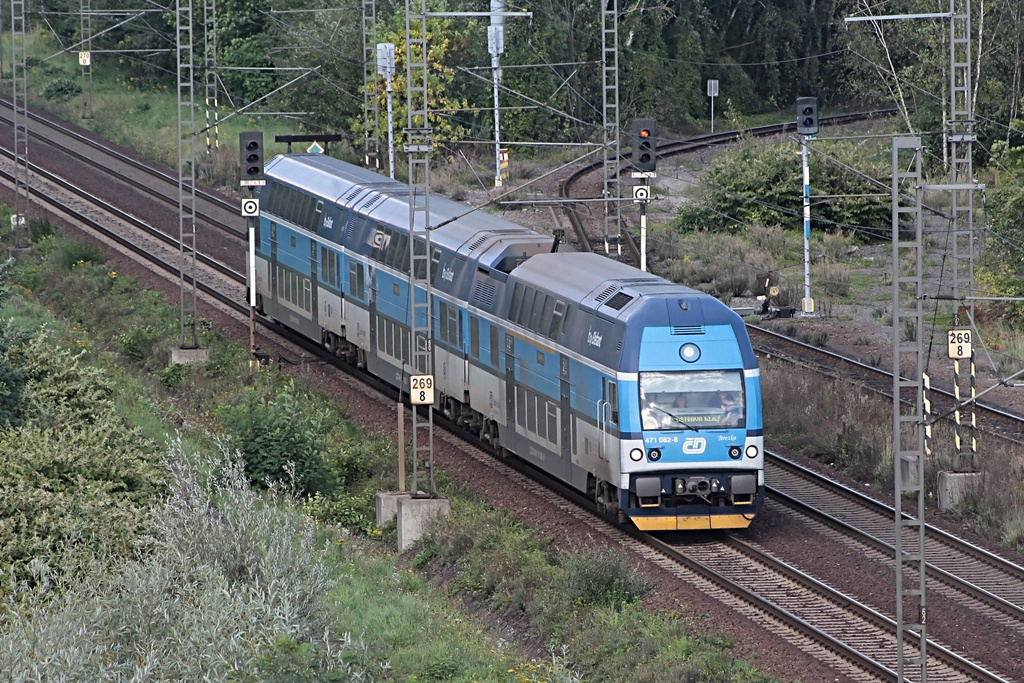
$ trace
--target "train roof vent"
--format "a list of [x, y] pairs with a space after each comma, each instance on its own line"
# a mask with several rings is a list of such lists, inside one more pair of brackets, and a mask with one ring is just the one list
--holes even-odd
[[495, 293], [495, 287], [493, 283], [487, 280], [478, 280], [474, 285], [472, 296], [473, 302], [484, 308], [489, 308], [493, 305]]
[[599, 304], [603, 302], [607, 298], [618, 289], [618, 284], [613, 284], [606, 289], [595, 297], [595, 301]]
[[370, 208], [379, 202], [384, 198], [383, 194], [378, 193], [369, 200], [362, 205], [361, 209], [368, 209]]
[[672, 335], [695, 335], [704, 334], [704, 329], [703, 325], [690, 325], [686, 326], [672, 326]]
[[615, 294], [605, 305], [616, 310], [620, 310], [635, 298], [634, 297], [625, 293], [620, 291]]
[[346, 204], [351, 201], [363, 191], [363, 186], [355, 186], [350, 192], [350, 193], [343, 198]]
[[491, 233], [487, 232], [482, 235], [477, 239], [468, 245], [468, 250], [470, 253], [482, 245], [491, 237]]

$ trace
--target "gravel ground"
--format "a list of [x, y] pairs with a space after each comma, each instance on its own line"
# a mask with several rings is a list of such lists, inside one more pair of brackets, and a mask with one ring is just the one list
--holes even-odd
[[[636, 561], [642, 572], [656, 582], [657, 590], [646, 601], [649, 608], [669, 610], [691, 619], [695, 630], [721, 633], [733, 639], [735, 656], [755, 658], [758, 666], [786, 681], [818, 682], [855, 680], [800, 651], [797, 647], [718, 603], [687, 583], [679, 581], [638, 557]], [[795, 525], [784, 512], [769, 504], [747, 535], [783, 559], [810, 570], [822, 580], [847, 589], [856, 598], [891, 614], [895, 596], [891, 562], [873, 560], [850, 548], [832, 542], [815, 531]], [[561, 514], [552, 504], [509, 488], [506, 481], [445, 442], [436, 447], [436, 464], [496, 507], [507, 508], [567, 549], [582, 542], [601, 544], [611, 542]], [[943, 602], [942, 595], [929, 594], [931, 624], [930, 635], [964, 653], [981, 657], [1014, 679], [1024, 680], [1024, 665], [1019, 661], [1023, 635], [994, 623], [980, 622]], [[344, 404], [364, 428], [395, 436], [394, 410], [330, 370], [317, 365], [293, 368], [295, 372], [310, 371], [313, 377]], [[829, 345], [842, 350], [845, 343], [859, 351], [853, 342], [867, 334], [861, 320], [802, 321], [802, 325], [823, 327], [829, 331]], [[114, 255], [111, 264], [121, 273], [135, 275], [143, 287], [164, 290], [172, 301], [177, 301], [177, 280], [171, 282], [138, 266], [134, 261]], [[248, 343], [248, 329], [215, 310], [201, 305], [199, 313], [244, 345]], [[117, 190], [121, 207], [142, 217], [167, 212], [121, 187]], [[524, 624], [506, 620], [508, 615], [486, 615], [498, 628], [514, 634], [526, 647], [537, 646]], [[930, 519], [985, 547], [991, 546], [955, 523], [929, 511]], [[262, 350], [294, 357], [293, 353], [261, 334], [257, 341]], [[520, 211], [508, 217], [518, 220], [531, 216], [550, 222], [550, 212]], [[871, 346], [870, 353], [884, 353], [884, 346]], [[216, 236], [204, 235], [203, 247]], [[110, 192], [99, 186], [96, 193]], [[879, 332], [879, 340], [889, 339]]]

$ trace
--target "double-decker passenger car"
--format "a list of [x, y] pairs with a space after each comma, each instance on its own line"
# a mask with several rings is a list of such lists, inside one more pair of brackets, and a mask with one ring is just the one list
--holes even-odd
[[[436, 408], [488, 442], [501, 454], [511, 453], [591, 495], [603, 512], [645, 530], [742, 528], [748, 526], [764, 502], [763, 446], [759, 371], [741, 318], [713, 297], [594, 254], [553, 251], [553, 238], [438, 196], [430, 196], [430, 236], [431, 327]], [[410, 369], [409, 212], [408, 186], [324, 155], [280, 155], [266, 165], [267, 186], [256, 189], [262, 205], [256, 248], [257, 309], [320, 343], [340, 356], [398, 387], [405, 387]], [[418, 225], [417, 254], [427, 249]]]

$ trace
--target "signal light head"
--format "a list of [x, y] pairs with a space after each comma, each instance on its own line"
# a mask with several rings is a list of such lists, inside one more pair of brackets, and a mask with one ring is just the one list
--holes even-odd
[[818, 111], [818, 102], [816, 97], [802, 97], [797, 99], [796, 106], [796, 110], [797, 116], [796, 121], [798, 134], [805, 135], [813, 135], [817, 133], [819, 128]]
[[651, 119], [634, 119], [632, 127], [632, 162], [635, 170], [645, 172], [652, 172], [656, 170], [655, 140], [656, 136], [656, 130], [655, 121]]

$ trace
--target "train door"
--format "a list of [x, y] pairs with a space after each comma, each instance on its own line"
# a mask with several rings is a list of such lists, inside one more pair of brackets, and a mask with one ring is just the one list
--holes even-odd
[[377, 343], [378, 343], [376, 321], [376, 304], [375, 300], [376, 284], [375, 280], [376, 274], [376, 268], [370, 264], [366, 265], [367, 276], [366, 280], [369, 284], [369, 288], [367, 292], [367, 302], [369, 314], [368, 328], [369, 336], [369, 352], [376, 355]]
[[269, 276], [270, 282], [270, 292], [275, 311], [278, 300], [277, 263], [278, 256], [277, 251], [278, 242], [277, 238], [278, 226], [273, 220], [270, 224], [270, 270]]
[[599, 432], [598, 458], [607, 462], [609, 453], [618, 451], [612, 448], [615, 437], [610, 437], [610, 433], [613, 429], [617, 432], [618, 416], [617, 383], [602, 377], [602, 397], [597, 406], [597, 420]]
[[[510, 334], [506, 332], [504, 336], [505, 359], [506, 397], [506, 429], [505, 434], [510, 435], [516, 432], [516, 407], [515, 403], [516, 395], [515, 365], [514, 346], [514, 337]], [[512, 446], [512, 443], [507, 443], [506, 447]]]
[[571, 399], [570, 395], [571, 387], [569, 372], [569, 358], [561, 354], [559, 358], [560, 372], [560, 409], [559, 414], [560, 436], [560, 453], [567, 470], [571, 474], [571, 468], [570, 464], [572, 459], [571, 438]]
[[310, 239], [310, 274], [311, 306], [310, 315], [314, 326], [319, 326], [318, 319], [319, 314], [318, 305], [318, 286], [319, 278], [318, 263], [319, 265], [317, 250], [318, 242], [314, 239]]

